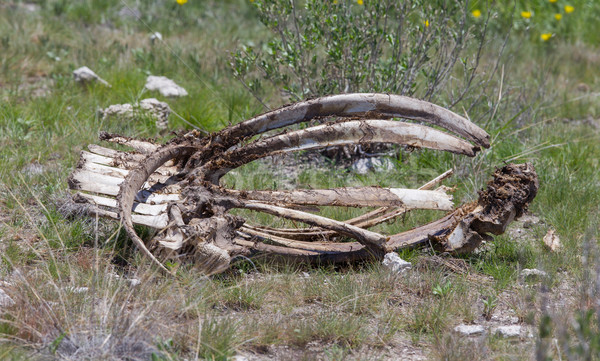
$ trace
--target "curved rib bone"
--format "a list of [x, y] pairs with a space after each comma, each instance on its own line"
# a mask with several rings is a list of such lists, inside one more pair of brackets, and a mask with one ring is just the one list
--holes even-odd
[[150, 156], [140, 166], [129, 173], [121, 185], [117, 198], [117, 203], [119, 207], [119, 216], [126, 232], [140, 251], [147, 256], [162, 269], [168, 272], [166, 268], [147, 248], [144, 243], [134, 230], [131, 215], [133, 205], [135, 197], [139, 190], [153, 172], [161, 166], [168, 160], [180, 158], [190, 154], [195, 149], [185, 146], [166, 146]]
[[246, 146], [225, 152], [222, 156], [209, 162], [201, 168], [200, 173], [207, 175], [210, 182], [217, 183], [218, 179], [230, 170], [260, 158], [283, 152], [291, 152], [328, 147], [334, 145], [342, 145], [366, 143], [390, 143], [441, 150], [470, 156], [474, 156], [478, 148], [461, 139], [429, 127], [397, 121], [381, 120], [366, 120], [362, 121], [352, 121], [322, 125], [283, 134], [258, 141]]
[[332, 116], [343, 117], [368, 116], [372, 118], [381, 117], [392, 118], [397, 117], [426, 122], [430, 124], [439, 126], [462, 136], [480, 146], [488, 148], [490, 136], [483, 130], [468, 120], [446, 109], [428, 102], [400, 95], [369, 93], [354, 93], [328, 96], [301, 102], [266, 113], [241, 123], [223, 131], [218, 135], [222, 138], [242, 138], [259, 134], [272, 130], [307, 121], [315, 118]]

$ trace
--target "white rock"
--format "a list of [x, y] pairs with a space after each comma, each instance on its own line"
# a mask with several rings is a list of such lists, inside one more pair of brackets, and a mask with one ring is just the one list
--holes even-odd
[[0, 307], [9, 307], [15, 305], [15, 301], [2, 289], [0, 289]]
[[548, 274], [545, 272], [541, 270], [535, 269], [523, 269], [520, 274], [520, 276], [523, 280], [532, 281], [536, 280], [540, 280], [543, 278], [547, 278]]
[[464, 336], [473, 336], [482, 334], [485, 332], [485, 328], [481, 325], [472, 325], [462, 324], [455, 327], [454, 331]]
[[86, 65], [73, 71], [73, 75], [76, 82], [85, 83], [91, 82], [93, 81], [97, 81], [105, 85], [110, 87], [110, 84], [100, 77], [90, 69]]
[[508, 326], [500, 326], [495, 330], [495, 334], [502, 337], [507, 338], [519, 337], [521, 333], [521, 326], [515, 325], [512, 325]]
[[168, 97], [174, 97], [187, 96], [188, 94], [186, 90], [175, 83], [174, 81], [163, 76], [148, 76], [145, 88], [151, 91], [158, 90], [161, 95]]
[[153, 44], [154, 43], [158, 41], [162, 41], [163, 38], [161, 33], [157, 32], [155, 32], [150, 35], [150, 40]]
[[168, 118], [171, 112], [171, 110], [168, 104], [164, 102], [159, 101], [154, 98], [149, 98], [142, 100], [139, 104], [140, 108], [151, 113], [156, 119], [156, 124], [159, 129], [166, 129], [168, 126]]
[[136, 116], [137, 112], [143, 111], [156, 118], [156, 124], [159, 129], [166, 129], [168, 125], [168, 118], [171, 112], [169, 105], [165, 102], [161, 102], [154, 98], [147, 98], [135, 104], [116, 104], [98, 111], [103, 120], [113, 116], [120, 116], [128, 119], [132, 119]]
[[385, 255], [383, 260], [382, 265], [392, 271], [398, 273], [402, 273], [412, 267], [411, 263], [404, 260], [399, 257], [398, 254], [394, 252], [390, 252]]
[[247, 361], [250, 360], [246, 357], [241, 355], [237, 355], [232, 358], [232, 361]]
[[104, 120], [112, 116], [124, 116], [128, 117], [132, 115], [134, 108], [132, 104], [125, 103], [127, 104], [117, 104], [111, 105], [104, 109], [99, 110], [99, 114]]

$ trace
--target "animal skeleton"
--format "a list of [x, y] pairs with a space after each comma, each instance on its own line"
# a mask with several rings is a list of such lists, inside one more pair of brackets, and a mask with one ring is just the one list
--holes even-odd
[[[471, 251], [491, 234], [501, 234], [514, 218], [520, 216], [535, 196], [539, 184], [532, 164], [508, 165], [497, 171], [485, 191], [481, 192], [478, 202], [465, 204], [454, 210], [451, 198], [439, 184], [453, 173], [449, 170], [417, 189], [371, 187], [281, 191], [277, 190], [232, 190], [220, 186], [220, 179], [231, 170], [264, 157], [331, 146], [376, 143], [395, 143], [417, 148], [426, 148], [473, 156], [483, 147], [490, 147], [490, 135], [470, 121], [448, 110], [425, 101], [391, 94], [343, 94], [314, 99], [282, 107], [206, 136], [194, 130], [163, 145], [103, 132], [100, 139], [129, 146], [134, 151], [124, 152], [93, 145], [81, 153], [80, 161], [68, 180], [71, 189], [76, 190], [75, 201], [88, 203], [90, 213], [121, 220], [128, 235], [140, 250], [162, 268], [167, 270], [158, 258], [193, 259], [207, 275], [228, 269], [232, 258], [239, 255], [252, 256], [260, 253], [302, 262], [345, 262], [383, 256], [387, 252], [431, 243], [443, 251]], [[373, 226], [395, 218], [412, 209], [430, 209], [449, 212], [436, 221], [399, 234], [388, 236], [369, 230]], [[244, 219], [228, 212], [237, 208], [260, 212], [307, 224], [306, 228], [275, 228], [248, 224]], [[360, 216], [344, 221], [339, 221], [297, 209], [307, 206], [379, 207]], [[145, 225], [159, 231], [150, 244], [151, 252], [134, 230], [133, 224]], [[267, 132], [317, 120], [323, 124], [266, 136]], [[440, 127], [463, 138], [423, 125], [394, 120], [402, 118]], [[344, 237], [356, 240], [352, 242], [339, 241]]]

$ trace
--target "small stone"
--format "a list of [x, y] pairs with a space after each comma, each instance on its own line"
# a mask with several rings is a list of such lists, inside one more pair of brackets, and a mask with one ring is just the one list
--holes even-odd
[[509, 326], [500, 326], [496, 329], [495, 334], [502, 337], [506, 338], [510, 338], [519, 337], [521, 333], [521, 326], [515, 325], [511, 325]]
[[158, 41], [158, 42], [162, 41], [163, 38], [161, 33], [157, 32], [155, 32], [150, 35], [150, 40], [152, 44], [153, 44]]
[[382, 265], [387, 268], [391, 271], [397, 273], [402, 273], [408, 270], [412, 267], [411, 263], [404, 260], [399, 257], [397, 253], [391, 252], [385, 255], [383, 260]]
[[310, 278], [310, 274], [306, 272], [302, 272], [303, 279], [304, 278]]
[[547, 233], [543, 238], [543, 242], [547, 248], [554, 252], [559, 251], [561, 247], [561, 243], [559, 238], [556, 234], [554, 229], [549, 229]]
[[15, 301], [2, 289], [0, 289], [0, 307], [4, 308], [5, 307], [10, 307], [14, 305], [15, 305]]
[[97, 81], [105, 85], [110, 87], [110, 84], [93, 72], [92, 70], [85, 66], [83, 66], [73, 71], [73, 75], [76, 82], [83, 83], [88, 83], [93, 81]]
[[482, 334], [485, 332], [485, 328], [481, 325], [472, 325], [462, 324], [455, 327], [454, 331], [464, 336], [473, 336]]
[[138, 111], [142, 111], [156, 118], [156, 126], [160, 129], [166, 129], [168, 125], [168, 118], [171, 112], [169, 105], [154, 98], [150, 98], [139, 101], [141, 102], [134, 104], [125, 103], [127, 104], [118, 104], [112, 105], [104, 109], [98, 111], [99, 116], [104, 120], [108, 119], [109, 117], [116, 116], [122, 117], [128, 119], [133, 119]]
[[547, 273], [541, 270], [535, 269], [523, 269], [520, 274], [520, 276], [523, 280], [530, 281], [538, 281], [549, 276], [548, 275]]
[[148, 76], [145, 88], [151, 91], [157, 90], [162, 95], [166, 97], [179, 97], [188, 95], [187, 91], [183, 88], [175, 83], [174, 81], [163, 76]]
[[241, 355], [237, 355], [232, 358], [232, 361], [247, 361], [250, 360], [246, 357]]
[[162, 129], [166, 129], [168, 126], [168, 118], [171, 112], [171, 110], [168, 104], [164, 102], [159, 101], [154, 98], [143, 99], [139, 104], [140, 108], [152, 114], [156, 119], [156, 124], [157, 128]]

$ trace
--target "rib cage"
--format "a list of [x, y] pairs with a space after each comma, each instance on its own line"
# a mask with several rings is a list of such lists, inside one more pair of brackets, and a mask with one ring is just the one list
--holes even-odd
[[[487, 232], [479, 233], [471, 227], [472, 219], [480, 219], [485, 208], [481, 205], [465, 205], [453, 210], [451, 197], [438, 185], [453, 173], [451, 169], [418, 189], [407, 189], [371, 187], [315, 190], [271, 191], [257, 190], [239, 191], [222, 188], [218, 180], [230, 170], [266, 156], [343, 144], [357, 144], [382, 142], [422, 147], [474, 156], [481, 146], [489, 147], [489, 135], [468, 120], [450, 111], [427, 102], [401, 96], [382, 94], [346, 94], [320, 98], [294, 104], [269, 112], [205, 137], [192, 132], [176, 138], [165, 145], [104, 133], [100, 139], [129, 146], [134, 151], [122, 152], [91, 144], [81, 155], [80, 161], [69, 179], [70, 188], [76, 191], [75, 201], [89, 203], [90, 213], [120, 220], [131, 239], [142, 252], [166, 270], [155, 254], [163, 258], [173, 257], [193, 259], [204, 273], [211, 274], [227, 269], [233, 256], [265, 253], [303, 262], [339, 262], [376, 257], [398, 248], [415, 246], [433, 240], [443, 249], [453, 251], [472, 248], [487, 236]], [[371, 227], [399, 216], [411, 209], [430, 209], [453, 212], [432, 223], [391, 237], [370, 231]], [[244, 220], [229, 213], [234, 208], [248, 209], [308, 224], [305, 229], [279, 229], [247, 224]], [[355, 218], [342, 222], [295, 209], [307, 205], [333, 205], [345, 207], [381, 207]], [[306, 129], [264, 136], [245, 144], [251, 137], [314, 119], [323, 123]], [[133, 224], [149, 226], [160, 231], [151, 244], [152, 253], [135, 232]], [[455, 136], [428, 126], [388, 119], [395, 117], [416, 120], [444, 128]], [[512, 208], [526, 207], [537, 191], [537, 182], [525, 200]], [[517, 171], [535, 175], [532, 166], [526, 165]], [[334, 242], [330, 239], [342, 237], [353, 238], [355, 242]], [[461, 229], [462, 236], [457, 236], [456, 229]], [[452, 245], [446, 241], [452, 235]]]

